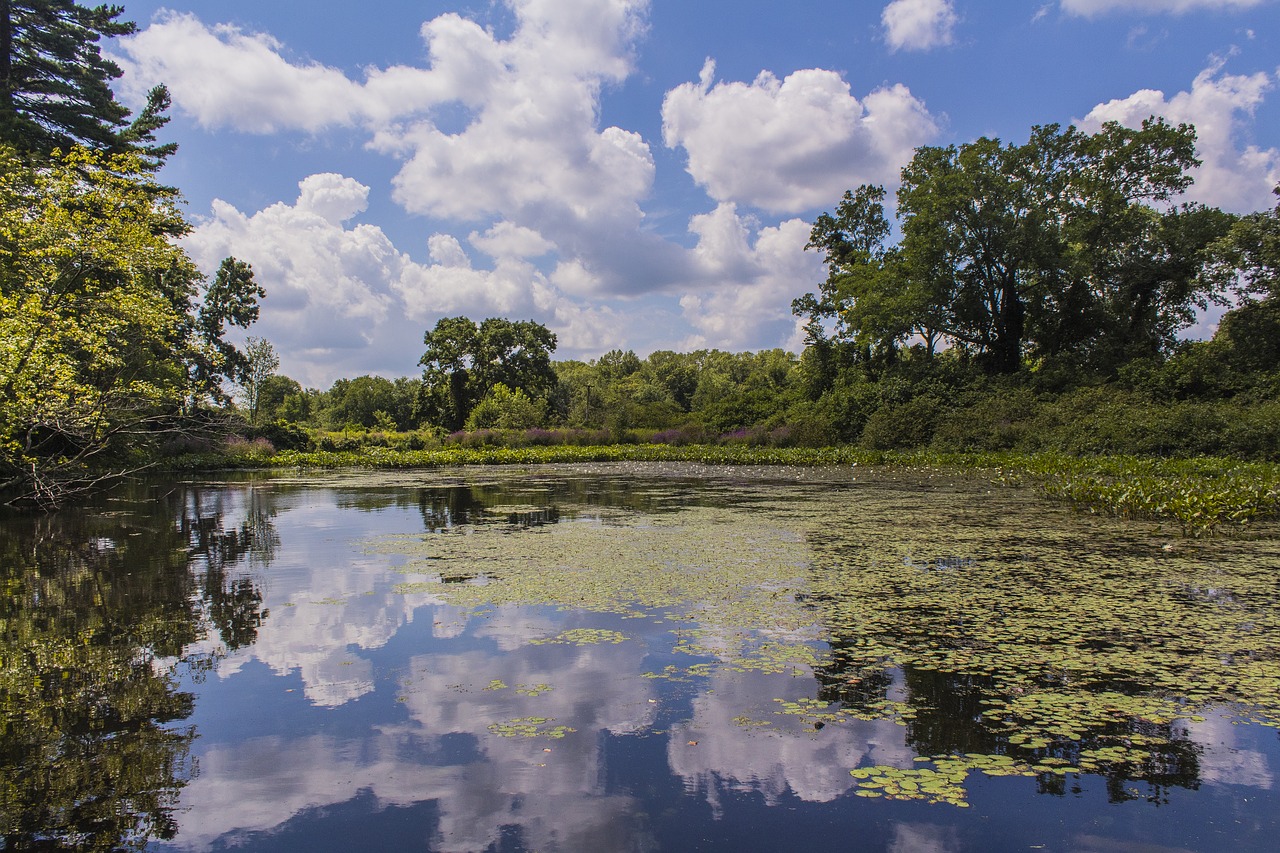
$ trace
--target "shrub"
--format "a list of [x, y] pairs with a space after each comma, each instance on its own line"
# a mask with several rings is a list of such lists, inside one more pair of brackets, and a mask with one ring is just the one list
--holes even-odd
[[312, 443], [311, 437], [307, 431], [297, 424], [278, 419], [257, 429], [258, 436], [267, 439], [276, 449], [305, 451], [311, 449]]
[[1023, 446], [1039, 405], [1036, 396], [1028, 389], [1010, 389], [983, 394], [968, 406], [948, 408], [939, 415], [932, 443], [934, 449], [966, 452], [1008, 450]]
[[885, 406], [877, 410], [868, 418], [861, 437], [862, 447], [874, 450], [885, 450], [926, 447], [932, 440], [939, 412], [939, 404], [936, 398], [925, 396], [912, 399], [904, 403]]

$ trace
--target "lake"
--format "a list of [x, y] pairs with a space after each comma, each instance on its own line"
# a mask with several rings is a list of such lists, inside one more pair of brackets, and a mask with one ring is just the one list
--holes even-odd
[[1232, 539], [1192, 541], [1153, 526], [1084, 516], [979, 472], [715, 467], [623, 464], [282, 475], [136, 483], [83, 507], [46, 517], [0, 517], [0, 700], [0, 850], [100, 850], [759, 851], [814, 849], [910, 851], [1275, 851], [1280, 832], [1280, 534], [1273, 527]]

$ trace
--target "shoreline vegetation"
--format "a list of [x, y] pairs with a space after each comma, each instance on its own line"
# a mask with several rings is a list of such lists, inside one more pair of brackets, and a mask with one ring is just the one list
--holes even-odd
[[528, 465], [584, 463], [671, 462], [731, 466], [890, 468], [910, 470], [941, 470], [983, 475], [1003, 486], [1031, 486], [1044, 497], [1068, 503], [1082, 512], [1166, 526], [1187, 538], [1242, 534], [1256, 523], [1280, 519], [1280, 464], [1211, 457], [1161, 459], [1130, 456], [1074, 456], [1061, 453], [981, 452], [943, 452], [931, 450], [873, 450], [848, 446], [822, 448], [692, 444], [569, 444], [513, 446], [456, 444], [428, 449], [403, 449], [373, 445], [344, 450], [274, 450], [266, 441], [236, 443], [221, 453], [191, 454], [171, 460], [169, 470], [192, 472], [225, 470], [324, 469], [375, 469], [388, 470], [479, 465]]

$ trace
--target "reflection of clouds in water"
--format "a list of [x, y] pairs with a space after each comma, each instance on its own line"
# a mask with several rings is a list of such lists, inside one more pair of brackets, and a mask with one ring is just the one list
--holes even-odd
[[[864, 762], [910, 767], [915, 753], [905, 743], [905, 729], [891, 721], [853, 721], [834, 723], [818, 731], [801, 732], [794, 718], [776, 715], [776, 698], [794, 698], [812, 683], [787, 676], [747, 674], [716, 677], [712, 682], [712, 689], [695, 698], [692, 720], [673, 726], [667, 755], [672, 770], [684, 778], [687, 785], [703, 791], [714, 804], [718, 784], [740, 791], [760, 791], [768, 804], [773, 804], [788, 790], [808, 802], [831, 802], [854, 786], [849, 772]], [[747, 727], [734, 720], [748, 710], [754, 718], [774, 723], [770, 728]]]
[[[505, 828], [519, 826], [527, 848], [605, 851], [648, 850], [648, 836], [632, 798], [607, 794], [603, 780], [600, 732], [630, 733], [653, 724], [652, 683], [636, 677], [647, 650], [642, 643], [585, 646], [525, 644], [497, 657], [482, 651], [414, 656], [398, 685], [409, 720], [379, 727], [368, 740], [342, 741], [321, 737], [292, 740], [265, 738], [230, 746], [215, 746], [201, 757], [201, 774], [183, 793], [180, 844], [197, 849], [249, 832], [277, 830], [303, 809], [343, 803], [368, 790], [383, 807], [433, 800], [439, 803], [440, 825], [432, 850], [478, 851], [498, 842]], [[488, 615], [476, 633], [509, 643], [548, 636], [551, 626], [533, 609], [505, 608]], [[502, 737], [488, 727], [533, 715], [578, 729], [563, 739]], [[430, 755], [444, 753], [443, 743], [465, 734], [476, 746], [463, 765], [436, 766]], [[335, 691], [337, 682], [316, 682]], [[507, 686], [485, 690], [497, 680]]]
[[1269, 790], [1273, 787], [1274, 780], [1266, 755], [1258, 751], [1240, 748], [1239, 739], [1240, 728], [1232, 722], [1232, 718], [1222, 713], [1206, 714], [1204, 722], [1187, 724], [1191, 739], [1202, 747], [1199, 758], [1200, 778], [1203, 782], [1239, 785]]
[[556, 634], [561, 628], [560, 622], [554, 619], [544, 611], [531, 608], [503, 608], [501, 618], [491, 618], [477, 619], [473, 629], [473, 635], [493, 641], [501, 652], [512, 652], [528, 645], [531, 641], [545, 638]]
[[[451, 655], [433, 654], [412, 658], [402, 688], [411, 718], [430, 734], [464, 730], [490, 737], [486, 726], [525, 716], [546, 717], [584, 732], [606, 730], [618, 735], [639, 730], [653, 722], [652, 685], [635, 674], [644, 671], [645, 645], [635, 642], [581, 646], [554, 644], [521, 647], [498, 657], [482, 651]], [[532, 610], [522, 608], [504, 608], [488, 617], [477, 635], [491, 634], [509, 641], [522, 634], [529, 640], [543, 638], [550, 632]], [[548, 684], [552, 689], [534, 696], [520, 694], [518, 687], [531, 688]], [[495, 680], [507, 685], [506, 689], [485, 690]]]
[[925, 824], [898, 823], [894, 828], [892, 839], [888, 848], [888, 853], [953, 853], [962, 849], [956, 828]]
[[219, 676], [228, 677], [250, 660], [259, 659], [279, 675], [299, 671], [307, 698], [320, 705], [337, 706], [372, 691], [372, 666], [359, 652], [383, 647], [403, 625], [412, 622], [415, 609], [423, 603], [424, 596], [407, 597], [394, 594], [365, 594], [385, 573], [385, 569], [354, 563], [343, 573], [325, 569], [290, 574], [286, 590], [277, 583], [268, 598], [269, 618], [263, 621], [255, 645], [229, 657], [219, 668]]
[[[289, 741], [267, 737], [207, 752], [201, 759], [201, 774], [183, 791], [180, 833], [176, 841], [186, 849], [208, 849], [216, 843], [233, 845], [249, 833], [277, 831], [302, 810], [349, 802], [362, 792], [371, 793], [381, 808], [433, 801], [440, 805], [440, 823], [430, 849], [441, 851], [477, 851], [497, 844], [505, 829], [519, 826], [527, 849], [591, 850], [605, 853], [646, 849], [646, 836], [632, 799], [596, 791], [598, 774], [589, 772], [590, 785], [560, 791], [542, 784], [541, 779], [557, 774], [553, 767], [573, 761], [557, 747], [551, 754], [536, 750], [545, 769], [530, 765], [523, 754], [533, 747], [517, 738], [487, 745], [488, 760], [448, 766], [417, 763], [402, 756], [423, 752], [402, 732], [384, 732], [369, 740], [343, 741], [321, 736]], [[513, 760], [504, 750], [521, 754]]]
[[[403, 625], [412, 622], [415, 609], [436, 600], [425, 594], [402, 595], [389, 591], [397, 576], [388, 577], [386, 557], [366, 555], [358, 543], [362, 536], [384, 524], [398, 530], [417, 523], [416, 519], [370, 513], [360, 516], [357, 528], [342, 511], [317, 500], [308, 503], [297, 497], [275, 501], [275, 528], [288, 548], [278, 550], [274, 564], [260, 573], [264, 592], [263, 609], [269, 613], [258, 629], [255, 644], [227, 655], [219, 664], [218, 675], [228, 679], [255, 658], [280, 675], [299, 672], [307, 698], [318, 705], [336, 707], [372, 691], [372, 665], [358, 653], [383, 647]], [[436, 617], [438, 628], [460, 634], [466, 625], [455, 625], [454, 613]]]

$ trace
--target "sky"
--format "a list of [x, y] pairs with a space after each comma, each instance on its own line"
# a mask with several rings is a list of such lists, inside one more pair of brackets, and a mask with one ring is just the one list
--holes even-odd
[[417, 375], [423, 334], [442, 317], [533, 319], [557, 333], [556, 359], [590, 359], [612, 349], [659, 350], [803, 348], [790, 303], [826, 277], [818, 255], [804, 249], [813, 219], [862, 182], [896, 189], [898, 172], [918, 146], [961, 144], [985, 135], [1020, 144], [1036, 124], [1073, 124], [1091, 131], [1112, 120], [1135, 126], [1151, 114], [1196, 125], [1201, 165], [1185, 198], [1240, 213], [1273, 207], [1280, 165], [1280, 0], [1059, 0], [1037, 3], [965, 0], [415, 0], [355, 4], [330, 0], [193, 0], [156, 3], [125, 1], [125, 18], [138, 22], [138, 33], [103, 46], [124, 70], [117, 95], [136, 111], [151, 85], [167, 84], [174, 102], [163, 138], [181, 146], [160, 177], [182, 191], [193, 229], [183, 246], [207, 274], [229, 255], [250, 262], [267, 294], [252, 333], [274, 343], [284, 373], [311, 387], [326, 388], [339, 377]]

